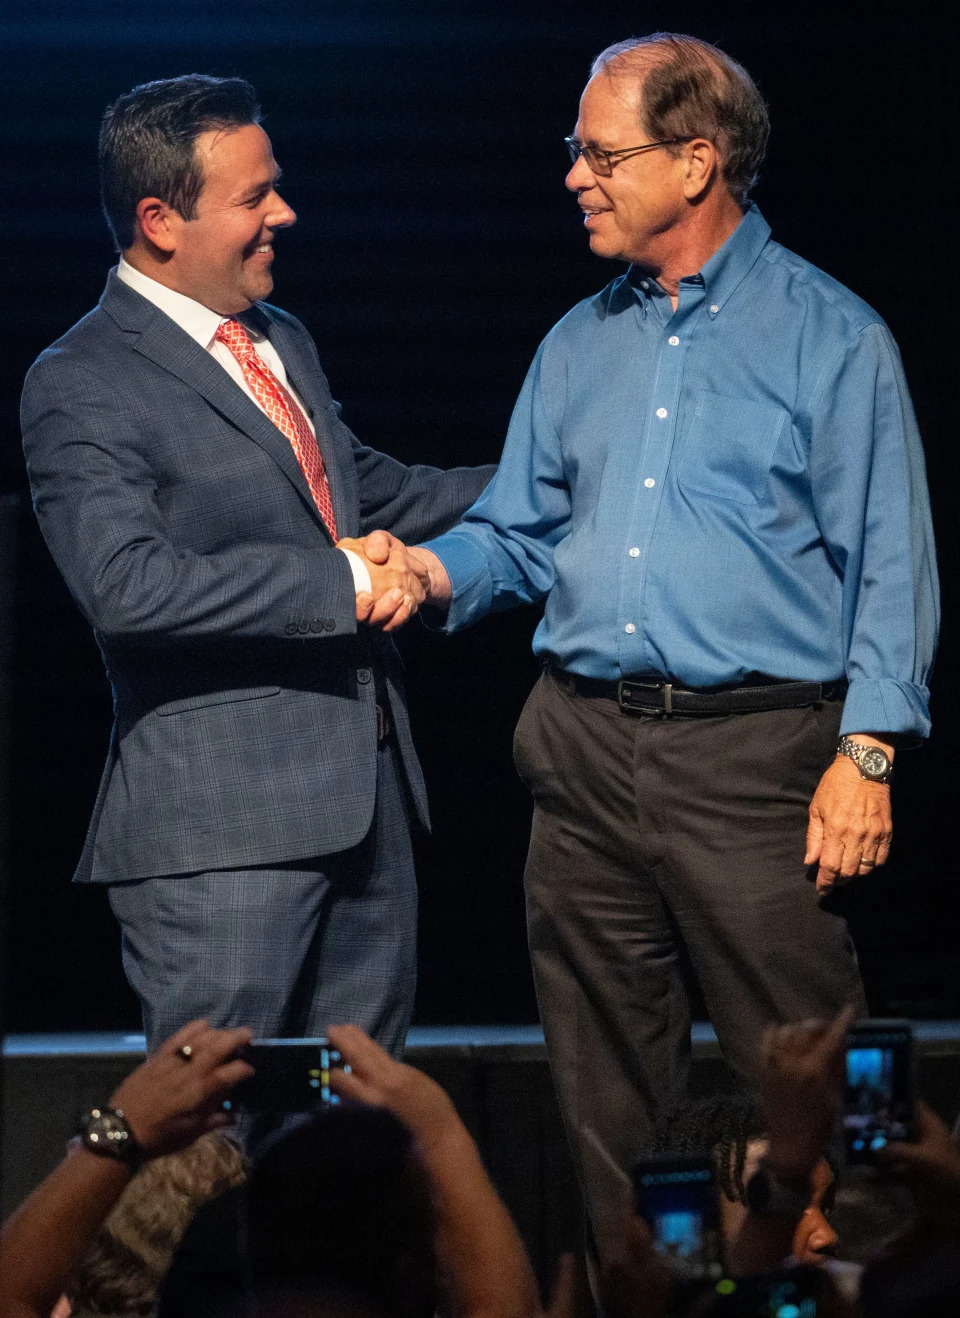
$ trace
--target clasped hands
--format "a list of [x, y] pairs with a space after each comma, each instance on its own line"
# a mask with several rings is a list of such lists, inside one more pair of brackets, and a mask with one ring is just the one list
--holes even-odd
[[449, 602], [449, 581], [439, 559], [427, 549], [408, 547], [387, 531], [377, 530], [362, 538], [345, 538], [338, 541], [337, 548], [351, 551], [361, 557], [370, 575], [372, 592], [360, 591], [356, 596], [356, 619], [358, 623], [390, 632], [404, 625], [424, 602], [440, 605]]

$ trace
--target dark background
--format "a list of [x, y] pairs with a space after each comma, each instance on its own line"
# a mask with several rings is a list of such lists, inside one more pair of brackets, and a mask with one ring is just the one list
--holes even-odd
[[[955, 258], [947, 243], [955, 193], [956, 55], [951, 36], [923, 5], [861, 5], [487, 2], [305, 3], [274, 1], [33, 4], [1, 7], [0, 159], [8, 208], [1, 281], [6, 313], [1, 398], [0, 493], [24, 491], [16, 412], [21, 378], [34, 357], [96, 302], [113, 255], [98, 211], [94, 141], [104, 105], [139, 81], [193, 71], [244, 75], [257, 86], [298, 226], [277, 240], [275, 299], [310, 327], [346, 420], [361, 438], [405, 460], [448, 465], [496, 460], [513, 401], [539, 339], [576, 300], [599, 289], [620, 269], [591, 256], [564, 179], [564, 147], [591, 58], [610, 41], [664, 27], [717, 42], [751, 69], [770, 105], [775, 132], [757, 199], [778, 240], [825, 268], [879, 309], [900, 342], [927, 449], [945, 595], [945, 623], [934, 693], [935, 740], [898, 761], [895, 856], [886, 870], [844, 892], [874, 1010], [925, 1016], [960, 1015], [960, 960], [953, 892], [957, 864], [955, 558]], [[119, 970], [119, 941], [102, 891], [69, 886], [109, 738], [110, 696], [91, 636], [60, 582], [25, 504], [19, 520], [19, 561], [1, 621], [17, 623], [9, 735], [11, 754], [7, 1029], [137, 1028], [139, 1013]], [[402, 635], [413, 716], [433, 802], [435, 833], [417, 845], [423, 899], [419, 1022], [534, 1021], [535, 1005], [525, 956], [521, 880], [530, 805], [509, 761], [512, 725], [537, 672], [528, 645], [537, 618], [530, 611], [490, 620], [456, 639], [428, 635], [417, 622]]]

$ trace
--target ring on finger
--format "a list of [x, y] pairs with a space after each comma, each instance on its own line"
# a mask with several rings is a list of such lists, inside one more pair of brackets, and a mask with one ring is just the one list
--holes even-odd
[[184, 1061], [188, 1063], [192, 1061], [193, 1055], [193, 1050], [190, 1044], [184, 1044], [176, 1049], [176, 1055]]
[[861, 856], [859, 863], [861, 867], [871, 868], [876, 866], [876, 861], [865, 857]]

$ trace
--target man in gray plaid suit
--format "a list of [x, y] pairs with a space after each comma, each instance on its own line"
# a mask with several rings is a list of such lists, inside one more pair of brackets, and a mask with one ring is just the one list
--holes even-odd
[[[97, 637], [114, 693], [115, 719], [109, 753], [76, 881], [105, 884], [123, 931], [124, 965], [141, 1003], [152, 1048], [192, 1017], [290, 1036], [320, 1034], [334, 1021], [354, 1020], [392, 1051], [401, 1049], [414, 997], [416, 897], [405, 798], [422, 824], [428, 823], [424, 787], [407, 722], [399, 660], [387, 632], [407, 620], [424, 593], [403, 545], [450, 527], [484, 488], [492, 468], [450, 470], [405, 466], [360, 444], [341, 421], [308, 333], [295, 319], [262, 301], [272, 290], [273, 237], [296, 218], [275, 189], [279, 175], [251, 87], [242, 81], [193, 75], [137, 87], [106, 111], [100, 141], [102, 203], [121, 256], [98, 306], [41, 356], [28, 374], [23, 401], [24, 444], [37, 514], [51, 552]], [[364, 536], [378, 527], [391, 533], [368, 559]]]

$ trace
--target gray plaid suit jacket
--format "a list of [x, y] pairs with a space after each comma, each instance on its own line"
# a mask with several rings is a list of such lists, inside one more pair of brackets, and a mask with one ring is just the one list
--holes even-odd
[[[24, 444], [35, 507], [45, 539], [82, 612], [93, 626], [113, 688], [115, 719], [108, 756], [76, 880], [102, 883], [220, 868], [238, 868], [330, 854], [358, 844], [370, 827], [374, 806], [377, 685], [387, 697], [412, 799], [421, 822], [428, 822], [424, 788], [407, 721], [399, 659], [389, 638], [356, 625], [353, 581], [346, 557], [333, 547], [289, 442], [219, 365], [176, 324], [111, 272], [100, 304], [39, 358], [27, 376], [22, 409]], [[401, 464], [360, 444], [341, 421], [309, 334], [291, 315], [260, 303], [244, 317], [270, 337], [312, 419], [327, 470], [340, 534], [354, 537], [381, 526], [412, 542], [453, 525], [486, 485], [493, 468], [441, 470]]]

